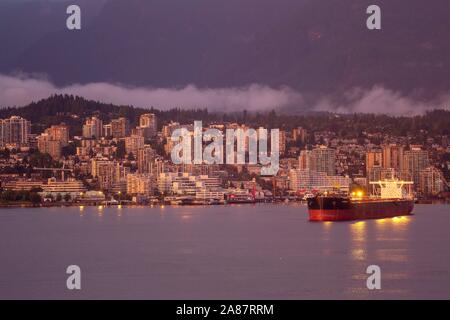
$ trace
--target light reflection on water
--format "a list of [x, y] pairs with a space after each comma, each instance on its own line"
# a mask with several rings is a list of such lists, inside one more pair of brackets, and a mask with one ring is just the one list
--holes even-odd
[[[86, 298], [222, 299], [345, 298], [445, 298], [450, 296], [450, 256], [447, 252], [450, 245], [450, 218], [447, 207], [419, 207], [417, 216], [390, 219], [347, 222], [309, 223], [305, 206], [258, 205], [253, 206], [185, 207], [158, 206], [150, 207], [89, 207], [0, 210], [0, 247], [2, 267], [0, 271], [0, 298], [71, 298], [68, 293], [52, 279], [56, 277], [65, 283], [65, 266], [76, 263], [89, 270], [89, 285], [81, 294]], [[382, 291], [369, 291], [366, 286], [366, 270], [369, 265], [380, 265], [382, 273]], [[58, 269], [64, 270], [60, 275], [53, 274]], [[25, 276], [32, 281], [20, 281]]]
[[367, 258], [366, 237], [367, 237], [367, 221], [359, 221], [350, 224], [351, 244], [351, 256], [352, 260], [359, 261], [365, 261]]
[[[361, 282], [367, 280], [366, 268], [370, 265], [376, 265], [381, 267], [382, 287], [384, 294], [394, 295], [406, 295], [410, 294], [410, 289], [390, 285], [388, 284], [397, 283], [413, 278], [407, 270], [410, 259], [410, 252], [408, 243], [409, 237], [409, 231], [412, 217], [396, 217], [376, 220], [368, 220], [355, 222], [350, 224], [351, 244], [351, 252], [350, 256], [353, 273], [352, 279], [356, 285], [346, 289], [346, 293], [351, 296], [356, 296], [363, 299], [380, 296], [380, 294], [360, 287]], [[402, 243], [401, 247], [397, 247], [396, 243]]]

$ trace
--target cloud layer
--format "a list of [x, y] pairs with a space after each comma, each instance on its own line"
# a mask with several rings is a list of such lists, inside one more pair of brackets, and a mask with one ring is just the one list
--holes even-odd
[[81, 85], [73, 85], [59, 89], [43, 78], [31, 78], [23, 76], [16, 77], [0, 75], [0, 106], [22, 106], [47, 97], [55, 93], [79, 95], [86, 98], [103, 102], [124, 105], [132, 105], [138, 107], [154, 107], [162, 110], [176, 107], [187, 108], [207, 108], [212, 111], [238, 111], [246, 109], [250, 111], [294, 108], [296, 112], [300, 110], [333, 111], [343, 113], [355, 112], [370, 113], [381, 113], [395, 115], [408, 115], [419, 114], [435, 108], [450, 109], [450, 94], [443, 95], [431, 101], [418, 101], [382, 87], [376, 86], [369, 90], [365, 90], [356, 88], [344, 94], [340, 103], [336, 103], [334, 98], [324, 97], [312, 103], [306, 103], [302, 94], [288, 87], [276, 89], [267, 86], [254, 84], [246, 87], [239, 88], [201, 89], [191, 85], [181, 88], [133, 88], [119, 85], [104, 83], [96, 83]]

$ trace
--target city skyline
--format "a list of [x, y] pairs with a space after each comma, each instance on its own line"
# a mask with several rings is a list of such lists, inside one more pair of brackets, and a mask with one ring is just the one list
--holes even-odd
[[[280, 172], [273, 178], [261, 176], [261, 165], [244, 163], [237, 165], [176, 164], [172, 162], [171, 153], [176, 144], [172, 139], [173, 133], [182, 129], [189, 133], [192, 140], [195, 127], [192, 123], [180, 123], [168, 118], [162, 121], [155, 114], [142, 111], [136, 120], [121, 116], [105, 121], [93, 114], [80, 119], [83, 125], [74, 127], [62, 123], [41, 127], [38, 132], [31, 132], [32, 122], [15, 115], [1, 121], [1, 147], [10, 150], [10, 157], [15, 155], [19, 175], [8, 177], [7, 172], [11, 158], [6, 158], [0, 163], [3, 189], [13, 191], [42, 189], [39, 193], [44, 200], [68, 203], [83, 201], [92, 193], [94, 203], [125, 200], [140, 203], [152, 201], [169, 201], [177, 202], [176, 197], [199, 198], [203, 201], [216, 200], [225, 201], [229, 196], [244, 192], [252, 200], [267, 201], [277, 196], [303, 199], [310, 194], [329, 192], [342, 192], [348, 194], [359, 188], [369, 194], [377, 191], [370, 186], [372, 182], [390, 178], [395, 178], [414, 182], [413, 189], [418, 197], [427, 198], [445, 195], [449, 185], [443, 173], [448, 171], [450, 161], [435, 156], [449, 151], [449, 137], [445, 134], [430, 147], [426, 147], [399, 135], [381, 137], [376, 132], [362, 133], [344, 138], [338, 136], [336, 132], [301, 127], [281, 128], [279, 132]], [[244, 133], [251, 128], [252, 122], [238, 121], [207, 121], [202, 130], [204, 134], [208, 130], [242, 129], [244, 134], [241, 144], [248, 158], [249, 137]], [[35, 166], [35, 170], [28, 164], [29, 158], [45, 157], [46, 153], [50, 157], [44, 166]], [[203, 176], [219, 182], [212, 185], [205, 184]], [[66, 113], [65, 118], [78, 117], [76, 113]], [[69, 134], [75, 131], [82, 135]]]

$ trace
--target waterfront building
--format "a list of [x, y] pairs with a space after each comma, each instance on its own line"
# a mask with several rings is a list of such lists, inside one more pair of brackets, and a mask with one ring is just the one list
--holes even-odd
[[180, 173], [172, 182], [172, 184], [170, 192], [174, 194], [185, 195], [195, 195], [195, 193], [198, 188], [205, 187], [202, 183], [198, 184], [195, 176], [191, 176], [187, 173]]
[[202, 186], [197, 186], [197, 184], [195, 180], [194, 179], [190, 179], [189, 176], [184, 176], [182, 177], [178, 177], [174, 182], [173, 180], [172, 186], [171, 193], [179, 195], [195, 195], [197, 189], [201, 187]]
[[78, 199], [79, 202], [81, 202], [89, 204], [100, 204], [104, 202], [106, 198], [105, 194], [101, 191], [97, 191], [91, 190], [93, 191], [87, 191], [81, 194], [80, 195]]
[[44, 196], [50, 194], [55, 198], [58, 194], [63, 196], [67, 194], [71, 195], [71, 199], [76, 199], [80, 197], [86, 190], [85, 186], [84, 186], [82, 181], [71, 179], [64, 181], [59, 181], [55, 178], [49, 178], [47, 184], [42, 185], [43, 191], [40, 193]]
[[195, 199], [198, 200], [206, 202], [210, 200], [214, 200], [223, 201], [225, 198], [225, 190], [221, 189], [222, 188], [216, 189], [198, 188], [195, 192]]
[[18, 179], [20, 180], [16, 180], [5, 182], [2, 186], [4, 189], [14, 191], [29, 191], [34, 189], [38, 189], [42, 188], [44, 182], [40, 181], [32, 180]]
[[420, 176], [420, 172], [426, 168], [430, 165], [428, 152], [418, 147], [413, 147], [409, 150], [404, 152], [404, 161], [403, 168], [411, 173], [412, 179], [417, 191], [419, 188]]
[[325, 173], [330, 176], [334, 176], [336, 173], [336, 150], [329, 148], [325, 146], [321, 146], [316, 148], [311, 151], [311, 155], [310, 162], [311, 170]]
[[125, 179], [120, 179], [117, 181], [113, 182], [112, 186], [110, 190], [112, 194], [126, 194], [127, 192], [127, 180]]
[[441, 170], [440, 170], [432, 166], [430, 166], [420, 171], [419, 177], [419, 181], [418, 190], [422, 195], [430, 195], [435, 196], [439, 194], [444, 191], [447, 184], [446, 180]]
[[127, 177], [127, 194], [134, 195], [151, 195], [153, 194], [154, 184], [154, 180], [152, 175], [148, 174], [128, 174]]
[[172, 190], [172, 182], [176, 180], [180, 175], [179, 173], [167, 172], [161, 172], [157, 177], [157, 187], [158, 191], [162, 194], [167, 194], [171, 192]]
[[92, 176], [98, 180], [99, 188], [107, 191], [111, 190], [115, 183], [119, 182], [121, 179], [125, 179], [126, 175], [125, 176], [126, 172], [123, 167], [121, 167], [119, 163], [115, 161], [111, 161], [106, 159], [99, 159], [95, 158], [91, 160], [91, 172]]
[[217, 189], [221, 187], [222, 181], [220, 177], [212, 177], [204, 175], [195, 176], [185, 172], [184, 173], [180, 172], [175, 173], [171, 172], [172, 173], [162, 173], [158, 176], [157, 181], [157, 188], [160, 193], [173, 194], [184, 194], [195, 195], [195, 192], [199, 189]]
[[290, 189], [295, 192], [324, 192], [337, 191], [348, 192], [350, 187], [351, 179], [347, 177], [339, 176], [330, 176], [323, 172], [318, 172], [310, 170], [290, 170], [289, 175], [290, 185]]
[[216, 176], [200, 175], [195, 175], [197, 176], [192, 176], [189, 178], [195, 181], [196, 181], [198, 187], [202, 187], [212, 189], [216, 189], [220, 187], [222, 183], [222, 181], [220, 177]]

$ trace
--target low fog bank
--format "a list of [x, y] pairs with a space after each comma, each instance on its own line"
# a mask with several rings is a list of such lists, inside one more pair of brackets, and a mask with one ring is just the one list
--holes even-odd
[[450, 109], [450, 93], [444, 94], [431, 101], [420, 101], [380, 86], [375, 86], [370, 89], [355, 88], [343, 94], [338, 103], [335, 98], [325, 97], [306, 102], [302, 93], [288, 87], [274, 88], [258, 84], [253, 84], [245, 87], [233, 88], [198, 88], [192, 85], [181, 88], [158, 88], [128, 87], [123, 85], [106, 83], [76, 84], [61, 88], [55, 86], [43, 77], [10, 76], [0, 75], [0, 107], [27, 105], [31, 102], [47, 98], [53, 94], [71, 94], [81, 96], [88, 99], [121, 105], [131, 105], [144, 108], [151, 107], [164, 110], [176, 107], [188, 109], [197, 108], [207, 108], [211, 111], [229, 112], [245, 110], [252, 111], [262, 111], [274, 109], [281, 109], [285, 112], [291, 110], [296, 113], [303, 111], [330, 111], [340, 113], [370, 113], [396, 115], [417, 115], [433, 109]]

